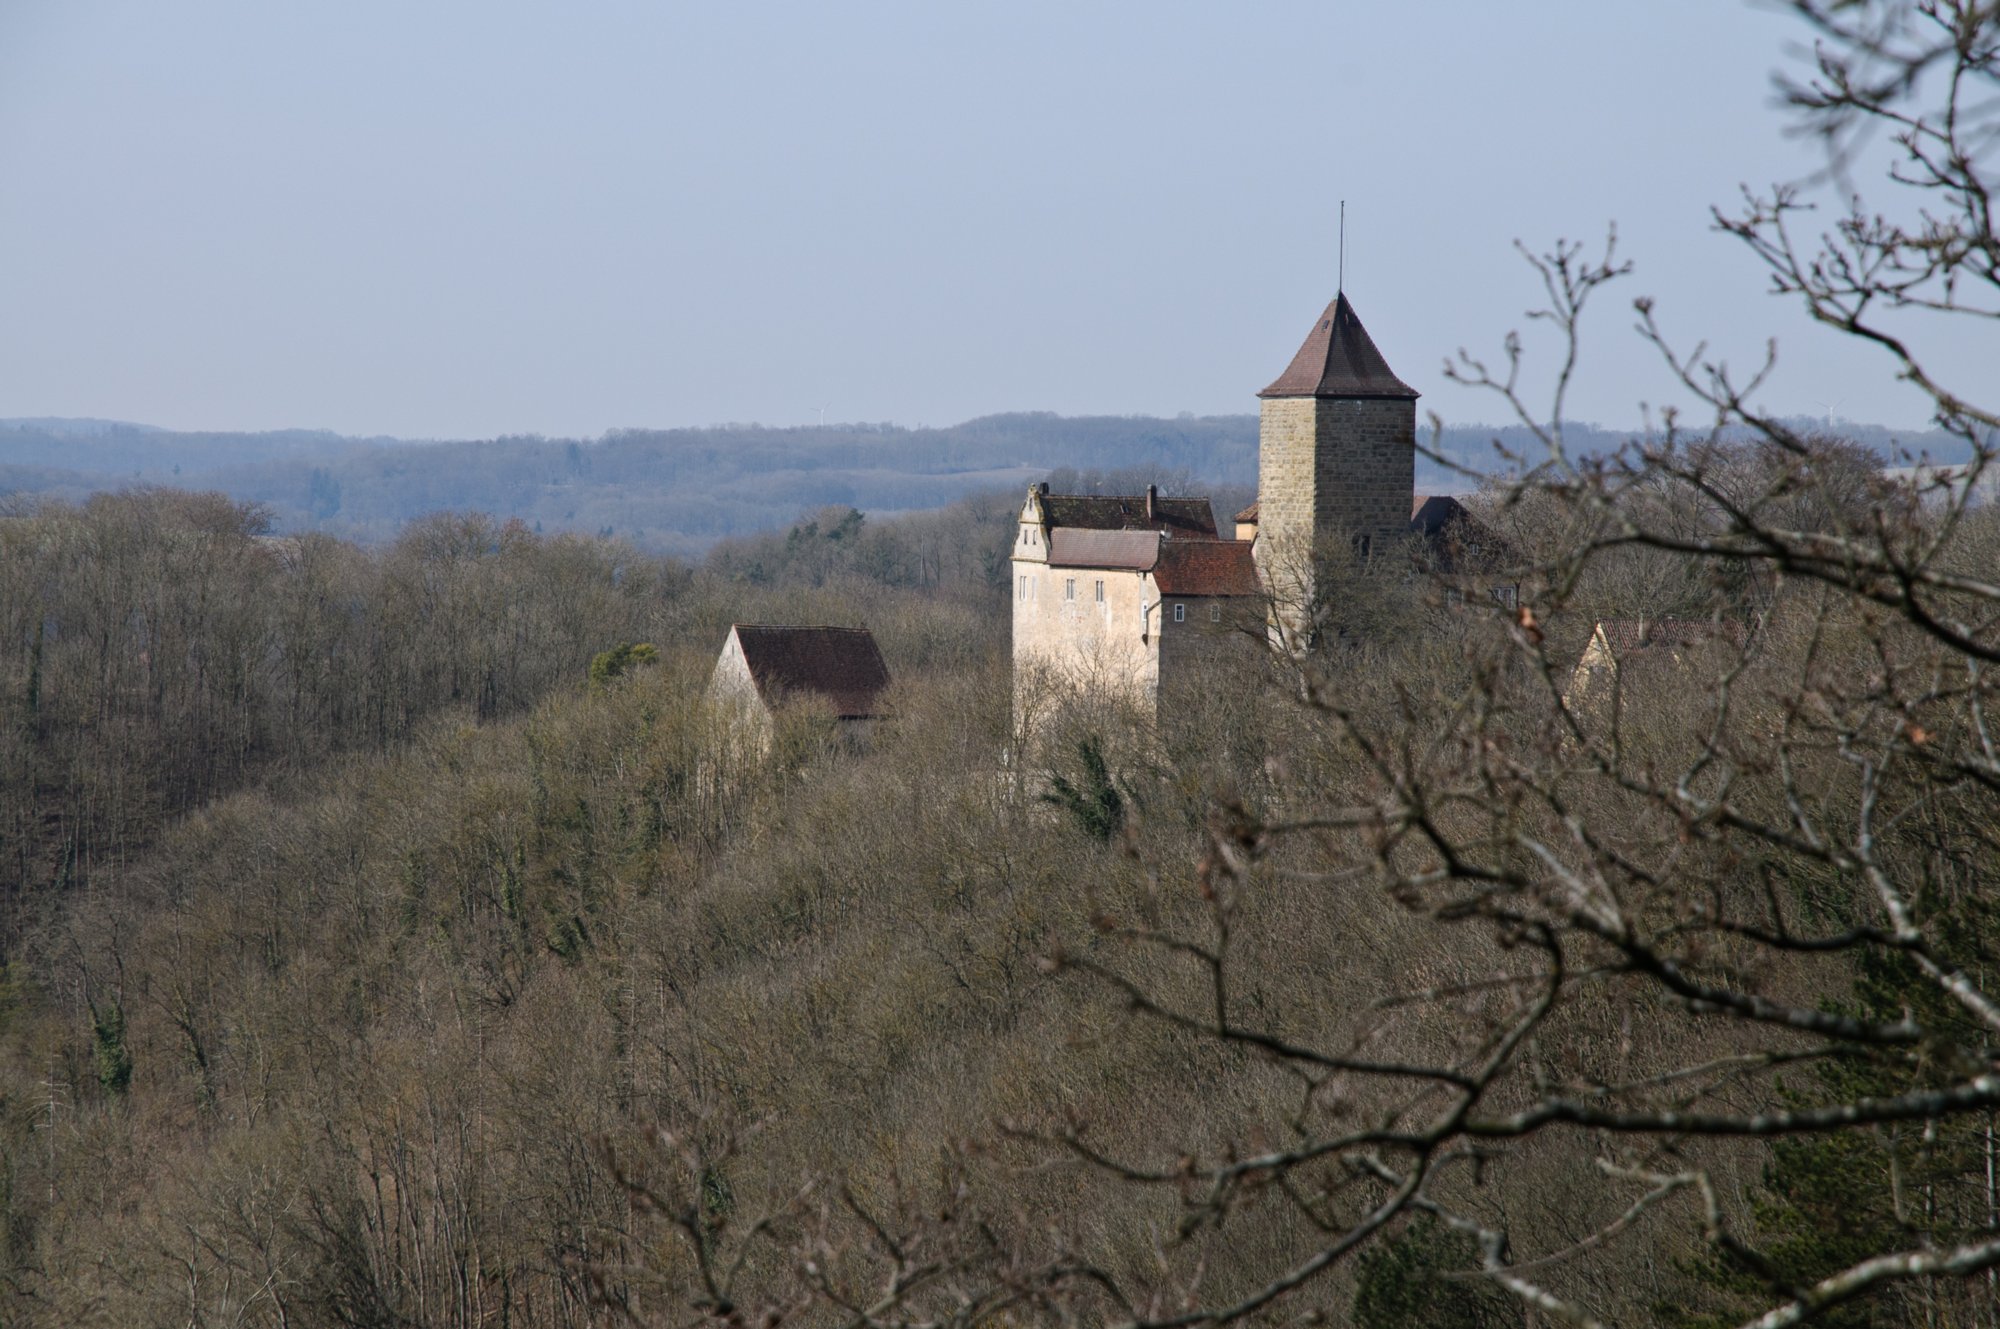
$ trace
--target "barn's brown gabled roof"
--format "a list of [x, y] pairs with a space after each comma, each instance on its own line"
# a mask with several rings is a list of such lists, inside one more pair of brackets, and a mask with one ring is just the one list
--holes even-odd
[[1661, 618], [1607, 619], [1598, 621], [1596, 628], [1615, 658], [1662, 647], [1670, 652], [1718, 640], [1741, 646], [1745, 637], [1743, 626], [1732, 620], [1713, 621], [1665, 617]]
[[1152, 518], [1147, 518], [1147, 496], [1117, 496], [1041, 494], [1040, 501], [1045, 520], [1050, 528], [1067, 527], [1106, 530], [1165, 530], [1177, 536], [1216, 537], [1217, 531], [1208, 499], [1197, 497], [1154, 497]]
[[1262, 398], [1308, 397], [1325, 398], [1391, 398], [1415, 400], [1419, 395], [1392, 372], [1342, 292], [1327, 308], [1282, 375], [1257, 395]]
[[788, 696], [816, 696], [827, 700], [836, 716], [843, 719], [868, 718], [879, 714], [880, 695], [890, 683], [888, 670], [868, 629], [818, 626], [804, 627], [736, 624], [732, 627], [759, 694], [767, 705], [776, 704]]
[[1252, 597], [1263, 594], [1249, 541], [1201, 540], [1170, 540], [1163, 540], [1152, 574], [1161, 592], [1168, 595]]

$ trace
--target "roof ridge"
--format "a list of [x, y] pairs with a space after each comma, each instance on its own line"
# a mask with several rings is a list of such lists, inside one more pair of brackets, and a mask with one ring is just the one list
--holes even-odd
[[729, 637], [738, 645], [756, 691], [769, 705], [781, 693], [814, 693], [827, 699], [839, 716], [851, 718], [878, 713], [878, 695], [891, 684], [891, 675], [870, 628], [822, 624], [813, 625], [732, 623]]
[[1307, 397], [1324, 398], [1389, 398], [1415, 400], [1421, 395], [1395, 375], [1341, 291], [1324, 311], [1283, 373], [1257, 395], [1261, 398]]
[[[1038, 496], [1045, 498], [1080, 498], [1142, 502], [1146, 496], [1144, 492], [1128, 494], [1075, 493], [1051, 491]], [[1197, 494], [1171, 494], [1159, 493], [1154, 496], [1156, 501], [1205, 501], [1209, 496]]]

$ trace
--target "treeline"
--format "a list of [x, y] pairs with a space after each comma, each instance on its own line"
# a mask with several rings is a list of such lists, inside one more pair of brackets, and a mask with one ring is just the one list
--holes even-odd
[[[255, 512], [216, 497], [149, 492], [46, 507], [2, 521], [0, 677], [10, 761], [33, 763], [40, 877], [0, 979], [0, 1318], [25, 1325], [205, 1324], [570, 1329], [613, 1323], [804, 1319], [875, 1299], [914, 1249], [950, 1271], [880, 1323], [990, 1322], [1096, 1322], [1121, 1312], [1106, 1289], [1227, 1305], [1308, 1262], [1388, 1200], [1394, 1169], [1436, 1165], [1424, 1200], [1490, 1226], [1551, 1294], [1592, 1304], [1606, 1322], [1708, 1329], [1873, 1250], [1944, 1245], [1990, 1229], [1985, 1110], [1824, 1137], [1690, 1136], [1683, 1120], [1889, 1100], [1983, 1073], [1984, 1025], [1915, 967], [1985, 955], [2000, 852], [1982, 715], [1994, 685], [1869, 603], [1686, 542], [1717, 532], [1718, 495], [1810, 536], [1890, 524], [1953, 579], [1995, 567], [2000, 519], [1976, 511], [1945, 532], [1880, 482], [1863, 449], [1815, 447], [1811, 457], [1712, 449], [1693, 486], [1656, 467], [1587, 502], [1558, 487], [1476, 502], [1523, 570], [1523, 616], [1387, 556], [1347, 569], [1318, 658], [1302, 667], [1260, 655], [1176, 690], [1164, 718], [1050, 685], [1036, 736], [1014, 729], [1003, 579], [1013, 495], [888, 524], [839, 507], [684, 567], [611, 541], [545, 536], [476, 516], [429, 520], [381, 550], [264, 535]], [[728, 620], [868, 623], [897, 675], [889, 718], [859, 751], [801, 715], [758, 751], [721, 732], [702, 690]], [[1302, 1289], [1290, 1309], [1378, 1329], [1527, 1323], [1476, 1271], [1478, 1243], [1411, 1212]], [[1707, 647], [1654, 658], [1602, 701], [1565, 697], [1564, 672], [1607, 614], [1709, 624]], [[1953, 949], [1853, 953], [1823, 937], [1877, 937], [1865, 852], [1881, 880], [1922, 884], [1921, 920]], [[1857, 1301], [1854, 1323], [1974, 1324], [1983, 1283]], [[1508, 1136], [1508, 1116], [1552, 1099], [1669, 1123], [1655, 1136], [1562, 1129]], [[1704, 1175], [1714, 1214], [1638, 1198], [1666, 1168]], [[1790, 806], [1859, 847], [1835, 853], [1761, 825]], [[592, 682], [596, 655], [643, 639], [658, 659]], [[1763, 1266], [1719, 1254], [1709, 1224], [1726, 1224]], [[1477, 1113], [1487, 1132], [1432, 1140], [1427, 1131]], [[1670, 532], [1658, 545], [1622, 540], [1621, 520]]]
[[535, 530], [617, 537], [659, 552], [698, 555], [717, 539], [781, 529], [804, 511], [834, 504], [880, 514], [941, 508], [973, 492], [999, 487], [1018, 490], [1060, 464], [1102, 469], [1155, 465], [1217, 480], [1255, 475], [1255, 426], [1251, 417], [1164, 421], [1116, 418], [1072, 420], [1031, 414], [991, 417], [948, 428], [908, 429], [881, 424], [782, 429], [749, 426], [663, 431], [624, 430], [591, 440], [508, 437], [472, 442], [412, 443], [305, 435], [255, 436], [103, 432], [77, 436], [30, 428], [0, 429], [0, 492], [13, 489], [70, 496], [136, 483], [198, 485], [266, 506], [278, 532], [314, 530], [376, 543], [392, 538], [405, 523], [434, 511], [470, 509], [521, 520]]
[[[1254, 488], [1257, 460], [1257, 417], [1062, 417], [1044, 412], [995, 415], [944, 428], [850, 425], [777, 429], [751, 425], [695, 429], [615, 431], [595, 440], [504, 437], [482, 441], [420, 443], [297, 431], [263, 434], [176, 433], [99, 424], [81, 430], [46, 421], [0, 422], [0, 495], [12, 490], [70, 498], [136, 484], [196, 486], [265, 506], [278, 533], [316, 531], [374, 543], [390, 541], [410, 521], [439, 510], [477, 510], [526, 523], [532, 530], [616, 537], [650, 550], [696, 557], [719, 539], [782, 529], [804, 511], [831, 505], [882, 515], [941, 507], [980, 490], [1021, 487], [1055, 470], [1168, 476], [1194, 492]], [[1478, 472], [1506, 466], [1494, 443], [1531, 465], [1542, 455], [1528, 430], [1450, 426], [1436, 442], [1442, 454]], [[1608, 452], [1627, 440], [1620, 432], [1571, 425], [1567, 444], [1578, 456]], [[1419, 490], [1457, 493], [1473, 486], [1466, 477], [1426, 460], [1419, 465]], [[1940, 461], [1959, 459], [1942, 435], [1903, 440], [1914, 451], [1930, 446]], [[1887, 430], [1874, 430], [1863, 440], [1887, 457], [1897, 444]]]
[[[625, 1207], [594, 1156], [591, 1132], [722, 1083], [658, 1078], [685, 1049], [656, 1042], [660, 981], [695, 982], [715, 946], [717, 975], [801, 926], [795, 880], [779, 874], [778, 933], [715, 875], [736, 847], [799, 853], [825, 827], [778, 830], [803, 775], [838, 770], [820, 733], [788, 729], [771, 755], [730, 754], [699, 700], [728, 621], [867, 623], [897, 670], [898, 733], [934, 755], [901, 776], [944, 817], [960, 807], [938, 775], [975, 769], [1006, 744], [1005, 620], [995, 612], [1012, 500], [886, 526], [844, 510], [696, 569], [609, 540], [549, 537], [476, 515], [434, 516], [382, 549], [268, 534], [258, 513], [213, 494], [148, 491], [40, 506], [0, 520], [0, 789], [9, 907], [0, 1000], [0, 1320], [27, 1324], [144, 1323], [184, 1307], [201, 1323], [546, 1325], [597, 1323], [584, 1258], [600, 1256]], [[222, 1243], [185, 1302], [158, 1262], [158, 1239]], [[608, 679], [592, 659], [635, 639], [658, 644], [657, 662]], [[597, 1019], [622, 1000], [625, 1050], [601, 1062]], [[632, 907], [699, 908], [671, 924], [695, 950], [630, 915]], [[1018, 932], [1009, 963], [1028, 980], [1028, 931]], [[434, 1150], [448, 1115], [456, 1162]], [[686, 889], [703, 879], [720, 892], [701, 904]]]
[[[39, 564], [8, 557], [8, 727], [59, 787], [53, 754], [81, 743], [106, 790], [124, 769], [161, 772], [189, 811], [48, 899], [0, 990], [0, 1315], [22, 1325], [581, 1326], [683, 1321], [712, 1259], [747, 1306], [782, 1305], [808, 1261], [855, 1281], [872, 1269], [868, 1225], [963, 1223], [961, 1288], [1015, 1288], [1043, 1267], [1087, 1268], [1118, 1286], [1182, 1285], [1225, 1303], [1302, 1260], [1380, 1195], [1362, 1169], [1300, 1172], [1297, 1188], [1206, 1193], [1190, 1169], [1370, 1122], [1408, 1123], [1436, 1094], [1395, 1079], [1398, 1065], [1490, 1057], [1528, 925], [1481, 932], [1477, 893], [1436, 914], [1417, 887], [1371, 889], [1377, 864], [1422, 856], [1319, 819], [1385, 797], [1391, 779], [1476, 781], [1478, 761], [1544, 762], [1593, 837], [1691, 878], [1643, 904], [1645, 925], [1672, 937], [1713, 906], [1796, 889], [1814, 918], [1846, 919], [1863, 901], [1803, 860], [1709, 852], [1619, 784], [1702, 756], [1713, 690], [1668, 663], [1630, 711], [1578, 711], [1583, 736], [1536, 744], [1565, 715], [1534, 671], [1498, 667], [1521, 624], [1382, 559], [1341, 589], [1344, 605], [1371, 604], [1307, 675], [1257, 659], [1177, 692], [1169, 724], [1061, 695], [1034, 761], [1012, 727], [1002, 582], [1011, 498], [959, 514], [953, 556], [938, 555], [923, 522], [880, 525], [839, 509], [686, 570], [610, 542], [548, 539], [472, 517], [427, 523], [383, 551], [269, 541], [221, 499], [152, 494], [54, 508], [1, 525]], [[1753, 1294], [1687, 1224], [1571, 1250], [1630, 1208], [1587, 1133], [1481, 1146], [1480, 1171], [1442, 1175], [1431, 1195], [1506, 1225], [1522, 1259], [1567, 1253], [1540, 1278], [1626, 1322], [1693, 1329]], [[1838, 1211], [1846, 1236], [1779, 1247], [1786, 1277], [1808, 1277], [1860, 1241], [1944, 1236], [1983, 1221], [1986, 1155], [1960, 1123], [1921, 1156], [1922, 1214], [1882, 1204], [1898, 1145], [1856, 1135], [1832, 1155], [1676, 1138], [1672, 1166], [1711, 1168], [1727, 1221], [1788, 1238]], [[1800, 669], [1828, 688], [1878, 667], [1866, 615], [1825, 615], [1822, 597], [1640, 547], [1589, 562], [1562, 603], [1530, 584], [1540, 642], [1573, 659], [1600, 612], [1766, 621], [1739, 690], [1766, 707]], [[1528, 1044], [1505, 1103], [1597, 1076], [1719, 1111], [1752, 1093], [1739, 1064], [1792, 1043], [1680, 1012], [1579, 939], [1574, 991]], [[856, 753], [802, 717], [765, 753], [731, 745], [702, 696], [728, 618], [868, 622], [897, 673], [891, 719]], [[1388, 1328], [1525, 1324], [1520, 1308], [1468, 1281], [1476, 1246], [1419, 1220], [1304, 1294], [1325, 1318]], [[1764, 957], [1761, 988], [1893, 1019], [1900, 989], [1833, 956]], [[1206, 927], [1227, 899], [1230, 1009], [1269, 1049], [1204, 1038]], [[2000, 849], [1965, 815], [1948, 827], [1899, 822], [1892, 852], [1992, 871]], [[1533, 498], [1485, 513], [1527, 559], [1574, 541], [1574, 511]], [[1786, 497], [1785, 520], [1821, 527], [1867, 511], [1866, 468], [1845, 487]], [[1805, 774], [1828, 815], [1854, 796], [1839, 753], [1821, 744]], [[1343, 1067], [1389, 1063], [1388, 1082], [1284, 1067], [1268, 1051], [1328, 1047]], [[23, 584], [55, 591], [34, 709]], [[643, 634], [660, 659], [593, 686], [591, 653]], [[1069, 1130], [1100, 1155], [1162, 1168], [1158, 1185], [1079, 1165], [1058, 1143]], [[1524, 822], [1534, 809], [1483, 804], [1454, 782], [1440, 817]], [[1874, 1303], [1878, 1323], [1957, 1323], [1933, 1304]], [[1897, 1063], [1838, 1062], [1879, 1095], [1904, 1087]], [[2000, 526], [1969, 523], [1956, 563], [1989, 560]], [[129, 733], [125, 750], [94, 747], [92, 705]], [[687, 1207], [635, 1203], [621, 1168]], [[1166, 1004], [1184, 1023], [1137, 1019], [1130, 992]], [[322, 654], [335, 662], [324, 687], [286, 681]], [[1715, 1089], [1689, 1088], [1676, 1068], [1721, 1065]], [[1316, 829], [1259, 847], [1260, 828], [1291, 820]], [[224, 794], [253, 773], [243, 751], [285, 776]], [[1496, 704], [1468, 738], [1468, 691]], [[308, 548], [340, 576], [305, 578]], [[1809, 1063], [1786, 1093], [1820, 1093]], [[1746, 799], [1777, 792], [1753, 769]], [[294, 704], [308, 737], [281, 732]]]
[[[36, 904], [142, 855], [163, 825], [231, 790], [309, 773], [340, 753], [384, 750], [443, 712], [477, 723], [519, 713], [553, 691], [581, 682], [594, 655], [626, 642], [652, 641], [714, 651], [732, 618], [763, 613], [787, 621], [859, 621], [857, 600], [901, 586], [962, 602], [1004, 579], [1005, 532], [990, 504], [971, 504], [886, 529], [853, 514], [823, 535], [813, 522], [773, 544], [723, 552], [711, 573], [607, 539], [537, 535], [520, 523], [467, 514], [437, 514], [413, 523], [390, 543], [366, 548], [319, 533], [274, 537], [262, 511], [217, 495], [149, 489], [28, 507], [0, 519], [0, 961], [11, 951]], [[747, 587], [762, 599], [737, 594], [738, 562], [757, 564]], [[954, 620], [952, 629], [984, 642], [992, 631]], [[809, 603], [796, 598], [799, 586], [824, 590]]]
[[[193, 1323], [575, 1327], [605, 1323], [611, 1298], [658, 1310], [660, 1283], [686, 1273], [612, 1178], [599, 1147], [660, 1122], [690, 1123], [720, 1155], [729, 1130], [765, 1122], [759, 1145], [703, 1173], [716, 1232], [836, 1162], [856, 1193], [889, 1202], [902, 1176], [929, 1192], [955, 1141], [1002, 1113], [1115, 1104], [1135, 1094], [1207, 1132], [1290, 1095], [1281, 1078], [1260, 1078], [1222, 1099], [1183, 1075], [1184, 1041], [1137, 1031], [1078, 1059], [1069, 1031], [1115, 1023], [1115, 1003], [1040, 972], [1052, 938], [1089, 946], [1094, 909], [1143, 910], [1162, 870], [1183, 886], [1212, 788], [1278, 797], [1274, 748], [1299, 717], [1252, 701], [1244, 679], [1191, 700], [1169, 743], [1152, 745], [1130, 715], [1096, 710], [1131, 846], [1046, 804], [1032, 766], [1001, 761], [1013, 744], [1002, 562], [1012, 532], [1012, 496], [982, 508], [882, 525], [836, 509], [780, 535], [725, 547], [702, 570], [648, 565], [614, 542], [546, 540], [468, 517], [424, 526], [378, 554], [342, 546], [355, 587], [388, 594], [406, 631], [424, 585], [467, 587], [435, 639], [399, 677], [428, 696], [329, 761], [298, 750], [281, 778], [208, 798], [44, 903], [0, 990], [0, 1307], [22, 1325]], [[803, 721], [763, 755], [730, 747], [702, 698], [726, 618], [868, 622], [897, 674], [891, 719], [857, 755]], [[80, 528], [101, 544], [168, 549], [220, 524], [242, 580], [193, 600], [267, 601], [345, 625], [359, 605], [291, 590], [251, 515], [215, 499], [153, 494], [54, 508], [11, 525], [40, 539]], [[1170, 1199], [1024, 1174], [999, 1196], [1009, 1241], [1054, 1224], [1127, 1269], [1143, 1269]], [[480, 720], [480, 668], [454, 670], [456, 656], [477, 660], [519, 581], [585, 568], [556, 595], [584, 597], [570, 632], [541, 646], [546, 696]], [[1359, 918], [1323, 913], [1265, 980], [1274, 995], [1328, 963]], [[661, 646], [660, 660], [599, 687], [585, 682], [591, 650], [638, 632]], [[134, 558], [116, 583], [141, 624], [162, 591]], [[214, 757], [188, 735], [174, 754], [96, 752], [92, 761], [198, 765]], [[1080, 788], [1105, 775], [1077, 757], [1085, 731], [1061, 730], [1049, 750]], [[60, 748], [88, 726], [48, 695], [38, 742]], [[1246, 1251], [1295, 1250], [1299, 1232], [1246, 1228]], [[1335, 779], [1302, 742], [1286, 780]], [[63, 692], [87, 691], [92, 675], [65, 657]], [[266, 639], [277, 688], [288, 664], [282, 635]], [[1240, 1061], [1200, 1053], [1205, 1078]], [[15, 685], [26, 651], [9, 635]]]

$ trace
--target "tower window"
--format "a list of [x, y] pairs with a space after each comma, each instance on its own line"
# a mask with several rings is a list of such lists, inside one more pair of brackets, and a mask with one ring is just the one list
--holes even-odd
[[1024, 574], [1019, 577], [1019, 584], [1017, 590], [1017, 600], [1022, 601], [1027, 600], [1028, 577]]
[[1075, 601], [1076, 582], [1074, 578], [1067, 578], [1065, 581], [1065, 601]]
[[1212, 603], [1209, 607], [1209, 618], [1212, 623], [1219, 623], [1221, 620], [1220, 605]]
[[1094, 586], [1095, 602], [1101, 605], [1105, 600], [1105, 582], [1101, 579], [1097, 579]]
[[1186, 617], [1186, 607], [1184, 603], [1176, 603], [1173, 607], [1173, 621], [1178, 622], [1184, 622]]

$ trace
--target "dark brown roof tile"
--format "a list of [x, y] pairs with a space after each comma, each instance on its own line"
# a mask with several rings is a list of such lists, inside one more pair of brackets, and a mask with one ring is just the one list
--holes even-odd
[[1713, 621], [1665, 617], [1666, 618], [1601, 619], [1597, 625], [1615, 658], [1660, 647], [1670, 651], [1719, 640], [1741, 645], [1745, 636], [1742, 625], [1732, 620]]
[[1396, 398], [1414, 400], [1420, 395], [1392, 372], [1342, 292], [1327, 308], [1283, 374], [1257, 395], [1264, 398], [1306, 397], [1327, 398]]
[[1164, 530], [1178, 536], [1216, 537], [1217, 531], [1208, 499], [1197, 497], [1158, 497], [1153, 500], [1154, 517], [1147, 519], [1147, 496], [1116, 496], [1041, 494], [1040, 503], [1049, 528], [1072, 527], [1102, 530]]
[[825, 698], [838, 718], [865, 718], [879, 714], [880, 695], [890, 683], [888, 671], [871, 633], [865, 628], [736, 624], [732, 626], [761, 698], [770, 706], [788, 695], [810, 695]]

